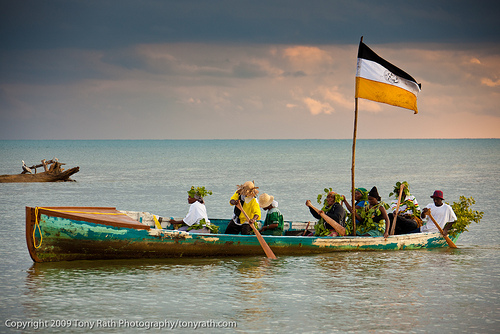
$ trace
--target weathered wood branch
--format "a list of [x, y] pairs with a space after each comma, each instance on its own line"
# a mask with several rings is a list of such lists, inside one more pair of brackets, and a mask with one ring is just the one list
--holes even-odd
[[[61, 163], [57, 161], [50, 160], [49, 162], [51, 165], [48, 171], [39, 173], [36, 173], [36, 166], [29, 167], [35, 170], [35, 174], [30, 174], [25, 172], [20, 174], [10, 175], [0, 175], [0, 183], [25, 182], [45, 182], [68, 181], [72, 181], [69, 177], [79, 171], [79, 167], [75, 167], [67, 170], [62, 169], [61, 166], [66, 164]], [[42, 167], [44, 165], [38, 165], [38, 167]]]

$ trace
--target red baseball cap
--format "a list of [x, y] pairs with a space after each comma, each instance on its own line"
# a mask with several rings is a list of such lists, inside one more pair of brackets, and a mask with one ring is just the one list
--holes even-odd
[[437, 197], [435, 198], [439, 198], [443, 200], [444, 200], [443, 196], [443, 192], [440, 190], [435, 190], [432, 196], [429, 196], [432, 198]]

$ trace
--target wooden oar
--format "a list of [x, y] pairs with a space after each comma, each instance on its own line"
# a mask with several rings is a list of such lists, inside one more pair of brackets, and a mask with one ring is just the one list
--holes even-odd
[[277, 259], [277, 258], [262, 236], [258, 230], [256, 228], [253, 223], [250, 222], [250, 218], [240, 205], [239, 208], [246, 218], [254, 232], [257, 237], [260, 244], [268, 258], [273, 259]]
[[333, 219], [324, 213], [325, 212], [320, 211], [319, 213], [322, 218], [330, 225], [331, 225], [340, 236], [345, 236], [346, 232], [345, 233], [345, 228], [343, 227]]
[[302, 236], [306, 236], [305, 235], [307, 232], [308, 228], [310, 224], [310, 220], [307, 224], [307, 225]]
[[330, 225], [331, 225], [338, 234], [342, 236], [345, 236], [346, 232], [345, 233], [345, 228], [342, 226], [340, 224], [320, 210], [311, 205], [310, 207], [319, 215]]
[[395, 231], [396, 224], [400, 206], [402, 194], [403, 191], [405, 186], [403, 182], [400, 186], [400, 189], [397, 204], [396, 210], [394, 214], [393, 220], [390, 232], [390, 235], [394, 235]]
[[438, 229], [444, 238], [447, 242], [450, 248], [458, 248], [450, 238], [445, 234], [443, 230], [440, 226], [436, 221], [430, 212], [430, 210], [427, 214], [431, 219]]

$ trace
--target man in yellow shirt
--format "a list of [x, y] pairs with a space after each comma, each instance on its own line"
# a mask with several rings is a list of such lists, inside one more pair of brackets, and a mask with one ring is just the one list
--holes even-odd
[[[253, 182], [247, 181], [242, 185], [238, 185], [236, 191], [230, 199], [230, 204], [235, 207], [233, 216], [225, 231], [226, 234], [236, 234], [249, 235], [253, 233], [249, 223], [253, 224], [261, 218], [261, 210], [256, 198], [258, 191]], [[235, 206], [239, 201], [243, 209], [251, 220], [247, 222], [247, 220], [243, 212]]]

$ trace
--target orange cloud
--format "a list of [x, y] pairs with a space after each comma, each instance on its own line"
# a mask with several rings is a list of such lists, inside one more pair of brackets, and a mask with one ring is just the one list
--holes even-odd
[[308, 72], [317, 70], [333, 63], [333, 58], [329, 54], [329, 53], [317, 47], [303, 46], [295, 46], [284, 49], [283, 53], [283, 57], [287, 59], [293, 67], [297, 70], [304, 70]]
[[311, 114], [316, 115], [317, 115], [321, 113], [330, 114], [334, 112], [334, 108], [328, 103], [324, 103], [320, 101], [312, 99], [313, 98], [307, 97], [303, 99], [304, 104], [305, 103]]
[[489, 87], [493, 87], [500, 86], [500, 79], [494, 81], [488, 78], [482, 78], [481, 81], [482, 84], [487, 86]]
[[475, 58], [471, 58], [469, 62], [473, 64], [481, 64], [481, 61], [479, 59]]

